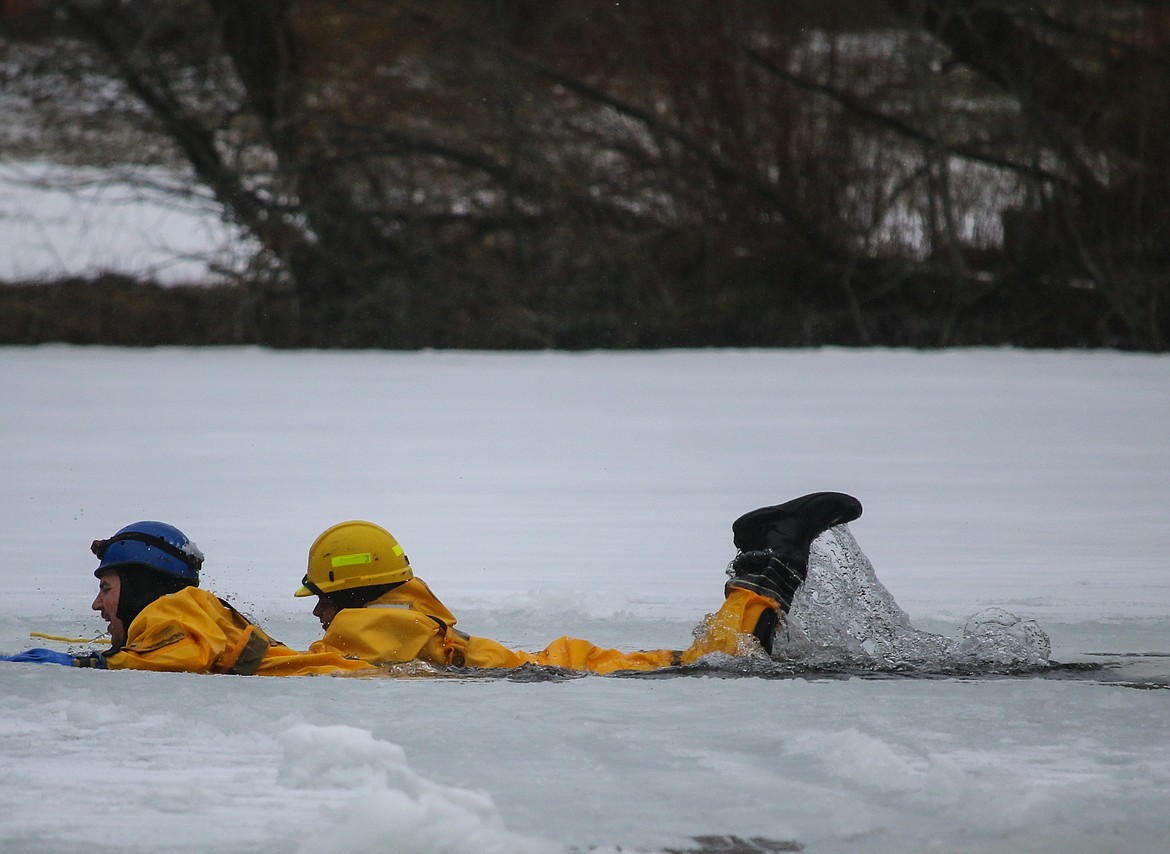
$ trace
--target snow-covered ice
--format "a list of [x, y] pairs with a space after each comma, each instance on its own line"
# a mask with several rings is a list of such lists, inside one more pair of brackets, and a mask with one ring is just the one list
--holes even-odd
[[700, 850], [698, 837], [738, 835], [825, 852], [1162, 851], [1169, 829], [1170, 525], [1170, 357], [1099, 352], [721, 351], [553, 354], [271, 352], [255, 349], [0, 348], [0, 578], [0, 652], [58, 643], [30, 638], [30, 631], [88, 637], [103, 626], [88, 607], [95, 591], [89, 542], [139, 518], [165, 519], [186, 530], [207, 555], [204, 582], [295, 647], [320, 634], [309, 601], [293, 599], [310, 541], [328, 524], [355, 516], [383, 523], [402, 541], [415, 567], [472, 632], [533, 649], [565, 632], [620, 647], [679, 646], [720, 597], [735, 516], [817, 488], [858, 495], [866, 513], [848, 528], [914, 628], [958, 639], [972, 614], [978, 629], [1009, 613], [1042, 626], [1062, 667], [1033, 675], [736, 677], [730, 672], [675, 678], [578, 678], [544, 682], [471, 678], [273, 679], [93, 671], [0, 663], [0, 851], [148, 851], [658, 852]]

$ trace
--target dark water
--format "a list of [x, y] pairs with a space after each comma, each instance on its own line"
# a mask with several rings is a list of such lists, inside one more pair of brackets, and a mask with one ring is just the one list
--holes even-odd
[[1170, 656], [1163, 654], [1121, 653], [1117, 654], [1100, 654], [1101, 661], [1062, 663], [1015, 667], [957, 665], [932, 669], [918, 668], [878, 668], [843, 662], [838, 664], [761, 661], [728, 658], [728, 662], [706, 662], [645, 672], [625, 671], [599, 677], [594, 674], [533, 665], [508, 670], [464, 669], [453, 668], [430, 671], [424, 675], [463, 679], [502, 679], [515, 682], [555, 682], [585, 678], [612, 678], [650, 680], [693, 678], [788, 680], [795, 679], [818, 680], [890, 680], [903, 679], [971, 681], [1005, 679], [1035, 679], [1083, 682], [1110, 686], [1152, 690], [1170, 690]]

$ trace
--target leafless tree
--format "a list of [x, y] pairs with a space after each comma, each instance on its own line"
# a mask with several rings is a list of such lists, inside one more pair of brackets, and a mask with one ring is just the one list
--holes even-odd
[[251, 319], [262, 341], [320, 346], [603, 346], [860, 343], [1166, 346], [1170, 194], [1168, 16], [1156, 3], [983, 0], [720, 0], [632, 0], [618, 4], [559, 0], [67, 0], [48, 27], [53, 61], [114, 79], [109, 105], [142, 138], [157, 140], [260, 246], [250, 275]]

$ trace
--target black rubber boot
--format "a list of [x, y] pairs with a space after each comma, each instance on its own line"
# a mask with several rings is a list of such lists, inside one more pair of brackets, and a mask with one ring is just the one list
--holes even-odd
[[758, 509], [742, 515], [732, 525], [734, 546], [742, 552], [769, 548], [775, 550], [789, 548], [806, 556], [811, 544], [825, 529], [856, 520], [862, 513], [862, 505], [857, 499], [847, 494], [835, 492], [817, 492], [793, 499], [782, 504]]
[[764, 651], [769, 654], [773, 653], [775, 633], [779, 620], [779, 611], [775, 609], [769, 609], [762, 613], [752, 633], [759, 641]]
[[806, 578], [811, 544], [824, 530], [857, 519], [862, 513], [862, 505], [855, 497], [835, 492], [821, 492], [803, 496], [782, 504], [758, 509], [743, 515], [733, 523], [733, 540], [739, 552], [729, 568], [733, 576], [727, 586], [749, 589], [774, 599], [787, 611], [796, 591]]

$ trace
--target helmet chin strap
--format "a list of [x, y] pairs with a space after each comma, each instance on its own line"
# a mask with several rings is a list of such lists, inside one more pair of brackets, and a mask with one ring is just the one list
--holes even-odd
[[302, 578], [302, 586], [308, 590], [311, 594], [319, 597], [327, 595], [313, 582], [309, 578], [307, 574]]

